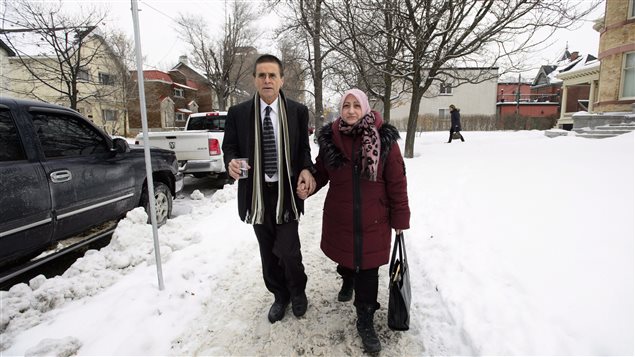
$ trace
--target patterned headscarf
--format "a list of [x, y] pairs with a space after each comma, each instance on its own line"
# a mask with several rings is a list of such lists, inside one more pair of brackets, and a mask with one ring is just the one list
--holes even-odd
[[[353, 88], [344, 93], [340, 102], [340, 110], [339, 131], [343, 134], [353, 136], [361, 136], [362, 176], [372, 181], [377, 181], [377, 173], [380, 154], [380, 143], [378, 130], [375, 125], [375, 117], [370, 110], [370, 106], [366, 95], [361, 90]], [[361, 106], [363, 117], [352, 125], [346, 123], [342, 118], [342, 108], [345, 100], [348, 95], [353, 95], [359, 102]]]

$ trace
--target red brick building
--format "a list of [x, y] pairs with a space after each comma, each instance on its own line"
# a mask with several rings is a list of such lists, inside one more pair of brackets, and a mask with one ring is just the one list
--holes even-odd
[[[499, 81], [497, 95], [497, 116], [500, 118], [511, 116], [515, 116], [517, 111], [519, 116], [529, 118], [557, 118], [559, 111], [559, 103], [546, 100], [553, 98], [550, 96], [545, 97], [542, 93], [537, 95], [532, 93], [532, 82], [525, 82], [521, 80], [520, 83], [517, 81]], [[547, 89], [544, 93], [548, 93]]]
[[[156, 130], [169, 130], [185, 126], [188, 115], [193, 112], [208, 111], [214, 110], [212, 90], [207, 79], [189, 66], [185, 56], [181, 56], [178, 64], [168, 72], [156, 70], [145, 70], [143, 74], [144, 80], [148, 128]], [[141, 119], [138, 96], [134, 97], [128, 108], [131, 134], [134, 135], [141, 130]], [[136, 81], [138, 76], [134, 70], [131, 77]]]
[[521, 102], [531, 101], [531, 84], [528, 82], [524, 82], [518, 83], [518, 81], [505, 81], [503, 82], [499, 81], [497, 87], [497, 102], [503, 103], [504, 102], [515, 102], [517, 99], [517, 93], [520, 92], [519, 98]]
[[[556, 118], [558, 116], [559, 108], [559, 103], [551, 102], [518, 102], [519, 117], [520, 116], [535, 118], [542, 117], [552, 117]], [[501, 117], [515, 115], [517, 106], [515, 102], [499, 102], [497, 105], [497, 114]]]

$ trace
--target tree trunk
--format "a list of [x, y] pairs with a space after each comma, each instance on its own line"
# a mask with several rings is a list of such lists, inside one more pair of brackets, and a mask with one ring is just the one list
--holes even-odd
[[386, 72], [384, 75], [384, 81], [385, 87], [384, 85], [383, 102], [383, 117], [385, 123], [390, 123], [391, 98], [392, 86], [392, 76]]
[[218, 100], [218, 110], [221, 111], [225, 111], [226, 109], [226, 105], [227, 99], [224, 95], [224, 88], [218, 88], [215, 90]]
[[421, 68], [415, 65], [413, 73], [414, 73], [412, 81], [412, 97], [409, 114], [406, 137], [404, 157], [409, 158], [414, 158], [414, 143], [417, 126], [419, 108], [420, 108], [421, 99], [428, 86], [424, 88], [421, 87]]
[[415, 135], [417, 127], [418, 115], [421, 99], [423, 94], [423, 90], [419, 86], [415, 86], [413, 90], [412, 99], [410, 107], [407, 129], [406, 139], [405, 146], [405, 152], [404, 157], [409, 158], [414, 158], [414, 143]]
[[321, 7], [322, 1], [316, 1], [314, 17], [314, 33], [312, 34], [313, 40], [314, 59], [315, 75], [313, 79], [314, 83], [315, 103], [315, 128], [320, 128], [324, 125], [323, 114], [323, 76], [322, 63], [321, 42], [320, 38], [321, 30]]

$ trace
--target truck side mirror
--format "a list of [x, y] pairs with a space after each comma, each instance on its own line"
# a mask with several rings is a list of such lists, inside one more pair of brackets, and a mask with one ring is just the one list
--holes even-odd
[[114, 138], [113, 141], [113, 146], [112, 151], [116, 152], [117, 153], [125, 153], [130, 151], [129, 145], [128, 145], [127, 141], [121, 138]]

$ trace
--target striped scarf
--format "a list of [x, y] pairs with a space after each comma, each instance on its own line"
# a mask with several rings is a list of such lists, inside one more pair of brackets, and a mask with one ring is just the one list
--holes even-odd
[[[289, 143], [288, 120], [286, 110], [286, 101], [281, 91], [278, 102], [277, 121], [278, 119], [277, 132], [277, 171], [279, 175], [276, 215], [276, 223], [280, 224], [291, 221], [289, 219], [298, 220], [299, 215], [293, 194], [294, 190], [291, 181], [291, 164]], [[261, 141], [261, 120], [260, 116], [261, 112], [259, 96], [257, 92], [254, 97], [254, 118], [255, 122], [254, 149], [253, 181], [252, 192], [251, 215], [248, 211], [245, 221], [250, 224], [264, 224], [264, 199], [263, 194], [264, 186], [263, 157]], [[284, 211], [285, 193], [285, 185], [291, 197], [289, 199], [291, 206], [293, 217], [289, 217]]]

